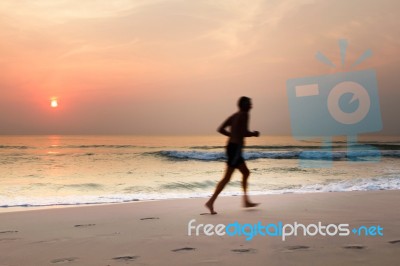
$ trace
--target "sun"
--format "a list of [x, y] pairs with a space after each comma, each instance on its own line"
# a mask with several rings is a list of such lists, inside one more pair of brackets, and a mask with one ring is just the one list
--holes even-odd
[[57, 99], [53, 99], [55, 98], [51, 99], [50, 107], [51, 106], [53, 108], [57, 108], [58, 107], [58, 103]]

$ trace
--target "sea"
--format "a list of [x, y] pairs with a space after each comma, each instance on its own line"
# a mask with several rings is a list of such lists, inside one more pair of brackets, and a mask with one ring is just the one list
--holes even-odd
[[[42, 135], [44, 136], [0, 136], [0, 211], [38, 207], [115, 203], [183, 198], [209, 197], [226, 170], [225, 153], [226, 137], [221, 135], [203, 136], [113, 136]], [[335, 138], [327, 143], [318, 139], [296, 140], [290, 136], [266, 136], [257, 138], [247, 138], [243, 156], [251, 173], [249, 180], [249, 191], [251, 195], [269, 194], [387, 190], [400, 190], [400, 136], [363, 136], [358, 138], [356, 142], [348, 142], [346, 138]], [[242, 196], [241, 177], [240, 172], [236, 171], [221, 196]]]

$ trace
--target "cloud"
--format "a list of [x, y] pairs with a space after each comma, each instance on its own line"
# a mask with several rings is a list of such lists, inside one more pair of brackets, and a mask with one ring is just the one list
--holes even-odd
[[127, 0], [115, 0], [111, 1], [105, 0], [98, 0], [94, 1], [88, 0], [73, 1], [65, 0], [39, 0], [35, 1], [25, 0], [16, 1], [10, 0], [5, 0], [0, 2], [0, 12], [6, 15], [12, 11], [13, 21], [28, 26], [33, 24], [25, 22], [29, 21], [37, 24], [62, 23], [75, 19], [90, 18], [99, 18], [119, 16], [125, 12], [130, 11], [135, 8], [139, 8], [143, 6], [150, 5], [161, 1], [159, 0], [137, 0], [133, 1]]
[[[162, 0], [100, 0], [96, 1], [86, 0], [77, 1], [59, 0], [16, 1], [6, 0], [0, 2], [0, 49], [2, 53], [0, 60], [0, 84], [8, 99], [18, 99], [33, 108], [31, 99], [45, 100], [54, 95], [63, 96], [69, 105], [82, 103], [82, 110], [89, 107], [93, 126], [98, 122], [92, 119], [109, 102], [108, 108], [116, 115], [122, 113], [127, 120], [131, 112], [144, 113], [153, 120], [159, 118], [158, 107], [162, 109], [162, 119], [174, 120], [176, 116], [189, 116], [194, 113], [199, 120], [204, 113], [203, 106], [207, 106], [206, 114], [216, 117], [230, 108], [238, 95], [249, 95], [259, 102], [264, 101], [264, 106], [258, 103], [254, 118], [265, 119], [265, 114], [281, 114], [268, 119], [279, 124], [281, 129], [288, 120], [286, 107], [285, 82], [290, 77], [325, 74], [333, 71], [314, 59], [315, 52], [321, 51], [336, 63], [340, 59], [337, 40], [346, 37], [349, 42], [348, 58], [350, 63], [369, 47], [375, 55], [362, 65], [384, 73], [380, 81], [384, 98], [395, 90], [396, 71], [399, 65], [400, 25], [396, 11], [400, 8], [400, 2], [387, 0], [378, 1], [274, 0], [204, 0], [200, 1]], [[196, 129], [206, 128], [210, 121], [201, 121]], [[387, 111], [396, 106], [391, 102], [387, 101]], [[146, 121], [138, 121], [138, 127], [148, 125]], [[74, 119], [66, 114], [72, 128]], [[104, 127], [113, 121], [103, 120]], [[18, 117], [23, 124], [22, 110]], [[82, 115], [80, 126], [86, 122]], [[179, 121], [173, 121], [174, 126], [179, 126]], [[156, 121], [150, 125], [157, 129]], [[138, 114], [135, 119], [141, 120]]]

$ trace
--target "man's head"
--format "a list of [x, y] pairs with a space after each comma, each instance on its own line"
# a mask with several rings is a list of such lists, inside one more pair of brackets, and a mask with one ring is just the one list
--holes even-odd
[[252, 108], [251, 99], [249, 97], [243, 96], [239, 98], [238, 102], [238, 106], [241, 111], [248, 111]]

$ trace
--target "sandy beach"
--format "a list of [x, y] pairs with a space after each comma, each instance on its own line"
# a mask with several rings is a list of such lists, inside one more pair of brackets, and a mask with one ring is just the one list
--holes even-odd
[[[254, 196], [253, 200], [262, 203], [259, 207], [252, 209], [242, 209], [240, 197], [221, 197], [216, 203], [217, 215], [203, 214], [207, 211], [203, 206], [205, 199], [187, 199], [64, 208], [2, 213], [0, 215], [0, 265], [124, 265], [128, 264], [137, 265], [396, 265], [400, 259], [400, 191], [389, 191], [294, 194]], [[347, 236], [291, 236], [282, 241], [282, 237], [256, 236], [250, 241], [246, 241], [245, 236], [207, 236], [203, 233], [188, 235], [188, 222], [194, 218], [196, 224], [227, 224], [235, 222], [255, 224], [259, 221], [267, 223], [299, 223], [308, 224], [321, 222], [325, 224], [350, 224], [350, 228], [357, 226], [373, 226], [380, 225], [383, 229], [383, 236], [359, 236], [351, 233]]]
[[373, 1], [284, 0], [280, 1], [102, 0], [91, 1], [41, 0], [30, 1], [0, 0], [0, 89], [0, 266], [21, 266], [218, 265], [348, 266], [359, 265], [400, 266], [400, 126], [399, 119], [400, 79], [400, 37], [399, 0]]

